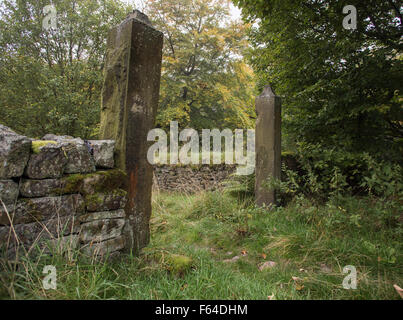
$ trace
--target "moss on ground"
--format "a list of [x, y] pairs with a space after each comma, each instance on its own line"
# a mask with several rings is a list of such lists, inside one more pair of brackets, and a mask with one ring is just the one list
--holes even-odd
[[168, 266], [168, 270], [173, 274], [178, 275], [182, 275], [191, 269], [193, 262], [192, 258], [191, 258], [187, 256], [175, 254], [172, 254], [168, 256], [167, 262]]

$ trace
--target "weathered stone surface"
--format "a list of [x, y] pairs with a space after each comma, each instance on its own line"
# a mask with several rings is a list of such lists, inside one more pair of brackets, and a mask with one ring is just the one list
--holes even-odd
[[62, 184], [63, 186], [61, 192], [62, 194], [66, 194], [79, 193], [85, 195], [100, 193], [111, 192], [117, 189], [125, 188], [126, 180], [126, 175], [124, 171], [117, 169], [113, 169], [115, 170], [98, 171], [94, 173], [86, 174], [76, 174], [65, 177], [62, 180]]
[[270, 86], [266, 86], [261, 96], [257, 97], [256, 102], [257, 121], [256, 122], [256, 174], [255, 191], [256, 205], [261, 206], [275, 204], [276, 199], [274, 190], [270, 190], [266, 185], [270, 178], [281, 179], [281, 99], [275, 95]]
[[13, 204], [1, 205], [0, 206], [0, 226], [2, 225], [6, 225], [10, 224], [10, 220], [11, 220], [13, 216], [12, 213], [14, 212], [17, 205], [16, 203], [11, 203]]
[[236, 171], [236, 165], [227, 165], [216, 165], [208, 166], [210, 165], [192, 166], [175, 166], [163, 165], [155, 166], [154, 177], [154, 182], [153, 186], [154, 190], [169, 191], [174, 191], [192, 194], [198, 192], [206, 190], [207, 191], [218, 190], [224, 188], [226, 184], [226, 180]]
[[127, 193], [122, 190], [116, 190], [115, 192], [106, 194], [98, 193], [91, 195], [85, 196], [85, 200], [87, 211], [91, 212], [108, 211], [117, 210], [125, 208], [127, 201]]
[[15, 203], [18, 197], [19, 193], [19, 188], [18, 184], [11, 180], [0, 180], [0, 198], [3, 202], [5, 205]]
[[71, 137], [65, 136], [45, 135], [41, 140], [46, 140], [51, 139], [58, 142], [62, 146], [65, 153], [67, 157], [67, 163], [64, 170], [64, 173], [72, 174], [77, 173], [88, 173], [95, 172], [96, 169], [94, 160], [88, 148], [82, 139], [76, 138], [71, 139]]
[[0, 179], [8, 179], [22, 176], [30, 155], [31, 140], [26, 137], [17, 134], [7, 127], [0, 125]]
[[79, 248], [80, 241], [79, 240], [79, 235], [77, 234], [70, 234], [72, 235], [65, 236], [61, 236], [54, 239], [49, 240], [48, 243], [48, 247], [53, 250], [60, 253], [63, 252], [71, 250], [75, 250]]
[[[85, 207], [84, 201], [81, 195], [66, 195], [68, 196], [54, 197], [49, 197], [29, 199], [20, 199], [15, 206], [8, 206], [8, 210], [14, 224], [21, 224], [47, 220], [57, 217], [78, 216], [84, 213]], [[0, 208], [0, 225], [9, 225], [10, 222], [3, 208]]]
[[107, 44], [107, 58], [105, 68], [105, 76], [102, 99], [100, 139], [116, 140], [116, 166], [128, 173], [128, 204], [126, 208], [127, 224], [125, 232], [128, 248], [137, 252], [149, 243], [149, 221], [151, 214], [151, 199], [153, 170], [147, 159], [147, 152], [151, 143], [147, 141], [147, 134], [155, 125], [155, 119], [158, 106], [162, 56], [163, 34], [152, 27], [144, 16], [138, 12], [132, 14], [124, 21], [109, 33]]
[[0, 248], [7, 248], [11, 247], [11, 243], [9, 242], [15, 237], [13, 237], [11, 229], [7, 226], [0, 226]]
[[81, 225], [80, 241], [84, 243], [93, 242], [100, 242], [118, 237], [122, 235], [122, 230], [125, 223], [125, 219], [105, 219], [101, 220], [96, 220], [91, 222], [85, 223]]
[[103, 256], [113, 253], [120, 250], [124, 249], [125, 247], [126, 242], [125, 237], [121, 236], [116, 238], [97, 243], [90, 243], [83, 247], [83, 252], [88, 255]]
[[124, 187], [126, 182], [126, 174], [122, 170], [116, 169], [118, 170], [104, 171], [99, 171], [95, 174], [86, 177], [83, 181], [81, 192], [86, 195], [95, 193], [100, 192], [110, 192], [120, 188]]
[[99, 220], [110, 219], [121, 219], [125, 218], [125, 213], [123, 209], [119, 210], [113, 211], [95, 212], [86, 214], [79, 217], [79, 221], [83, 223], [88, 222]]
[[9, 243], [9, 247], [14, 247], [17, 243], [15, 235], [18, 237], [18, 244], [28, 245], [30, 246], [34, 244], [57, 238], [71, 234], [78, 233], [80, 229], [80, 226], [77, 220], [72, 217], [60, 217], [52, 219], [46, 221], [14, 225], [14, 231], [8, 226], [0, 227], [0, 244]]
[[66, 136], [60, 136], [52, 134], [47, 134], [40, 140], [51, 141], [56, 141], [73, 140], [74, 138], [75, 137], [64, 135]]
[[67, 161], [64, 150], [60, 144], [49, 143], [39, 148], [39, 153], [31, 153], [27, 166], [25, 170], [25, 176], [31, 179], [41, 179], [60, 178], [63, 174]]
[[68, 160], [67, 167], [66, 165], [65, 173], [86, 173], [95, 172], [96, 168], [95, 167], [95, 163], [93, 158], [89, 152], [86, 145], [83, 143], [78, 143], [79, 141], [76, 143], [63, 143], [63, 145], [67, 145], [65, 148], [67, 154]]
[[43, 180], [23, 179], [20, 185], [20, 192], [23, 197], [31, 198], [49, 196], [56, 196], [70, 194], [76, 194], [91, 195], [97, 193], [110, 193], [116, 190], [124, 187], [126, 179], [126, 175], [123, 171], [116, 169], [118, 170], [99, 171], [88, 174], [75, 174], [66, 176], [60, 179], [47, 179]]
[[93, 149], [93, 155], [95, 162], [96, 167], [99, 168], [103, 168], [110, 169], [114, 168], [114, 157], [115, 141], [111, 140], [90, 140], [89, 142], [90, 144]]
[[60, 179], [55, 179], [35, 180], [23, 179], [20, 184], [20, 193], [22, 197], [30, 198], [34, 198], [50, 196], [55, 196], [62, 195], [62, 191], [65, 185], [64, 180]]

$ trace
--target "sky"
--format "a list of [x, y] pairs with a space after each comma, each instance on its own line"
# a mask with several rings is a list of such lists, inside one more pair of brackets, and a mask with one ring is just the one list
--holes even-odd
[[[232, 19], [237, 20], [241, 19], [241, 10], [236, 7], [231, 3], [230, 4], [230, 13], [232, 17]], [[142, 3], [146, 3], [148, 1], [146, 0], [122, 0], [125, 2], [130, 3], [134, 3], [137, 9], [141, 10], [143, 5]]]
[[230, 10], [232, 18], [236, 20], [241, 19], [241, 10], [233, 5], [232, 3], [231, 6], [231, 10]]

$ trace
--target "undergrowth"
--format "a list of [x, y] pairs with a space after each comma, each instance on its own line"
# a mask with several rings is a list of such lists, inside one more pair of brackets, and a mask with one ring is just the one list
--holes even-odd
[[[401, 245], [402, 233], [399, 208], [393, 203], [372, 197], [357, 197], [335, 196], [325, 203], [317, 204], [303, 197], [297, 197], [285, 207], [274, 207], [269, 210], [254, 207], [250, 200], [237, 197], [228, 192], [219, 191], [198, 194], [190, 196], [179, 194], [154, 194], [153, 213], [151, 224], [152, 243], [138, 257], [123, 255], [120, 260], [102, 261], [80, 259], [80, 252], [56, 252], [52, 255], [42, 254], [33, 259], [24, 257], [16, 264], [3, 258], [1, 262], [1, 297], [7, 299], [220, 299], [273, 299], [400, 299], [392, 285], [403, 285]], [[57, 290], [44, 290], [42, 283], [43, 269], [45, 265], [55, 265], [57, 272]], [[358, 282], [356, 291], [343, 289], [343, 267], [348, 265], [356, 266]], [[270, 266], [262, 271], [258, 268], [270, 260]]]

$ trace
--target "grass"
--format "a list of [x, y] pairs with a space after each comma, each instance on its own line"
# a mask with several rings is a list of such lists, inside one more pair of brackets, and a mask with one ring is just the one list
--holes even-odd
[[[34, 260], [23, 259], [16, 270], [11, 273], [3, 261], [6, 270], [1, 273], [3, 287], [0, 291], [1, 298], [34, 299], [266, 299], [270, 296], [275, 299], [400, 299], [392, 285], [403, 285], [401, 246], [402, 229], [396, 218], [396, 209], [385, 203], [367, 198], [340, 198], [323, 205], [315, 205], [304, 199], [296, 200], [284, 208], [274, 208], [270, 211], [256, 208], [246, 199], [241, 200], [224, 192], [210, 192], [190, 196], [181, 194], [155, 194], [153, 199], [152, 240], [140, 257], [124, 256], [121, 261], [107, 263], [80, 260], [79, 253], [64, 255], [43, 255]], [[44, 265], [56, 265], [58, 284], [57, 290], [45, 291], [42, 286]], [[358, 284], [356, 290], [343, 290], [343, 266], [352, 265], [357, 268]], [[275, 261], [275, 266], [260, 272], [259, 266], [268, 261]], [[179, 258], [180, 268], [171, 265]]]

